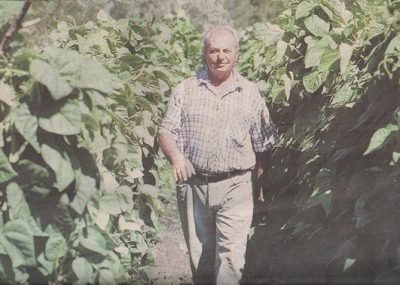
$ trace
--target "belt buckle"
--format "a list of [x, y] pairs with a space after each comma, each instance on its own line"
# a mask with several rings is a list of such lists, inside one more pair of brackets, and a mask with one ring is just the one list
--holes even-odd
[[206, 183], [210, 182], [208, 180], [208, 173], [205, 173], [204, 175], [204, 179]]

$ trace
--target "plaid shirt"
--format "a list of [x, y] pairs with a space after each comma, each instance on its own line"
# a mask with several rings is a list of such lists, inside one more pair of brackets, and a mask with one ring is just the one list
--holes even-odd
[[165, 116], [159, 127], [158, 133], [168, 132], [174, 135], [179, 149], [198, 171], [203, 171], [211, 173], [221, 173], [239, 169], [248, 169], [254, 167], [256, 161], [254, 152], [262, 152], [272, 148], [277, 141], [277, 135], [271, 122], [268, 109], [258, 90], [257, 86], [234, 71], [233, 75], [234, 83], [223, 92], [224, 96], [218, 96], [209, 89], [211, 83], [209, 79], [207, 70], [203, 70], [198, 75], [190, 77], [179, 84], [172, 93]]

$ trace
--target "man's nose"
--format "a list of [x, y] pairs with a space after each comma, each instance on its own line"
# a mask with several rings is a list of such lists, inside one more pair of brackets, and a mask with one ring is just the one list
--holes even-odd
[[223, 56], [223, 51], [219, 51], [218, 53], [218, 57], [219, 59], [223, 59], [224, 55]]

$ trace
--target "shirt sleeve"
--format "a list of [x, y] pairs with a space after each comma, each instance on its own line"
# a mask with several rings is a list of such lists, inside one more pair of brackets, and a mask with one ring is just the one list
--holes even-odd
[[178, 136], [181, 128], [182, 120], [183, 100], [184, 92], [184, 88], [182, 83], [175, 88], [171, 94], [166, 110], [164, 117], [160, 124], [158, 128], [158, 134], [165, 133], [171, 133], [174, 137], [177, 142]]
[[251, 137], [253, 149], [256, 152], [262, 152], [266, 151], [270, 149], [278, 142], [278, 138], [277, 133], [273, 124], [270, 117], [269, 111], [264, 100], [262, 98], [257, 88], [257, 94], [256, 98], [255, 108], [252, 126], [251, 131]]

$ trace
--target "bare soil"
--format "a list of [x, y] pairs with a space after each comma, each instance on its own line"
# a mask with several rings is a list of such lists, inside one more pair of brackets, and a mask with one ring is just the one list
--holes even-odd
[[181, 227], [178, 211], [176, 207], [176, 200], [172, 200], [162, 217], [160, 217], [160, 222], [164, 225], [165, 229], [160, 242], [155, 249], [155, 259], [156, 263], [154, 284], [158, 284], [162, 285], [167, 284], [191, 284], [191, 273], [188, 253]]

